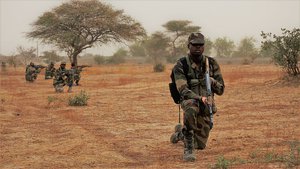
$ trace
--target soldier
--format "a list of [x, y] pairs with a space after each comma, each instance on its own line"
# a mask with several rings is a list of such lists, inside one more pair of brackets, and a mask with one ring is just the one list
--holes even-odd
[[56, 70], [54, 66], [54, 62], [51, 62], [48, 66], [45, 71], [45, 79], [52, 79], [54, 75]]
[[32, 62], [30, 62], [30, 64], [26, 66], [25, 77], [26, 81], [31, 82], [35, 81], [37, 78], [38, 73], [40, 73], [41, 69], [45, 67], [44, 66], [36, 65]]
[[[209, 110], [207, 104], [211, 103], [213, 108], [213, 113], [216, 113], [216, 107], [213, 101], [213, 98], [208, 100], [207, 95], [205, 80], [205, 62], [207, 58], [209, 62], [210, 72], [210, 77], [212, 92], [218, 95], [222, 95], [225, 87], [220, 68], [218, 64], [215, 59], [207, 56], [203, 56], [205, 42], [204, 37], [201, 33], [191, 33], [188, 39], [188, 46], [189, 52], [187, 56], [178, 60], [173, 69], [175, 81], [178, 90], [182, 100], [180, 104], [184, 112], [184, 125], [182, 129], [183, 138], [184, 144], [184, 152], [183, 157], [184, 161], [195, 161], [196, 157], [194, 153], [194, 149], [204, 149], [206, 145], [209, 136], [210, 128], [210, 117]], [[189, 68], [185, 69], [182, 61], [185, 59], [186, 66]]]
[[6, 68], [6, 62], [2, 61], [1, 64], [1, 70], [2, 72], [6, 72], [7, 71]]
[[81, 76], [80, 74], [82, 71], [83, 67], [79, 66], [76, 66], [75, 63], [72, 63], [71, 65], [71, 69], [73, 72], [75, 85], [77, 85], [78, 87]]
[[66, 62], [61, 62], [60, 66], [55, 72], [53, 81], [53, 85], [55, 89], [55, 91], [60, 93], [64, 90], [63, 88], [66, 84], [69, 88], [68, 89], [68, 92], [72, 92], [73, 78], [73, 74], [71, 70], [67, 70], [66, 67]]

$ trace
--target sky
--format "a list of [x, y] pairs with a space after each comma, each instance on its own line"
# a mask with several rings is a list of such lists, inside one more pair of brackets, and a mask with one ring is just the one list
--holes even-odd
[[[281, 33], [281, 28], [293, 29], [294, 28], [300, 28], [300, 0], [102, 0], [111, 5], [116, 9], [123, 9], [125, 13], [140, 22], [147, 32], [149, 36], [156, 31], [165, 31], [162, 25], [171, 20], [188, 20], [192, 22], [192, 25], [196, 25], [201, 27], [201, 31], [204, 35], [212, 40], [221, 37], [226, 37], [234, 41], [236, 46], [243, 37], [254, 37], [257, 41], [259, 47], [261, 39], [260, 35], [261, 31], [270, 32], [277, 34]], [[52, 46], [41, 44], [37, 41], [27, 39], [25, 34], [31, 30], [31, 24], [41, 15], [45, 12], [50, 10], [69, 0], [0, 0], [0, 54], [7, 55], [11, 55], [16, 54], [16, 47], [21, 46], [28, 48], [38, 46], [40, 52], [54, 49]], [[86, 50], [84, 53], [90, 53], [104, 55], [112, 55], [122, 45], [116, 44], [111, 44]]]

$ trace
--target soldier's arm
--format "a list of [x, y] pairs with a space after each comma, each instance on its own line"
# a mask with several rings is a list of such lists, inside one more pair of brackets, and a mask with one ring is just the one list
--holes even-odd
[[224, 92], [225, 85], [224, 82], [221, 72], [220, 66], [219, 65], [216, 61], [215, 59], [211, 59], [211, 62], [213, 70], [212, 69], [213, 74], [212, 87], [211, 85], [212, 89], [212, 92], [216, 93], [218, 95], [222, 95]]
[[175, 84], [176, 82], [177, 90], [178, 90], [180, 94], [183, 99], [198, 99], [201, 97], [195, 93], [188, 88], [188, 84], [183, 70], [183, 66], [181, 62], [179, 61], [178, 61], [173, 70], [174, 72]]

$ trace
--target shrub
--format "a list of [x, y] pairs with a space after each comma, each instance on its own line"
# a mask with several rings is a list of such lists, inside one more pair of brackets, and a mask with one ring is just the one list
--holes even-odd
[[217, 163], [216, 163], [214, 168], [221, 169], [227, 169], [229, 167], [230, 163], [231, 162], [223, 157], [225, 156], [219, 156], [217, 160]]
[[69, 98], [69, 105], [72, 106], [86, 106], [87, 104], [87, 100], [88, 102], [89, 97], [85, 91], [81, 91], [79, 94]]
[[157, 63], [159, 64], [155, 64], [153, 68], [154, 70], [154, 72], [163, 72], [165, 69], [165, 65], [161, 64], [163, 63]]
[[106, 62], [106, 58], [103, 56], [96, 56], [95, 55], [94, 60], [96, 63], [97, 64], [99, 65], [107, 63]]

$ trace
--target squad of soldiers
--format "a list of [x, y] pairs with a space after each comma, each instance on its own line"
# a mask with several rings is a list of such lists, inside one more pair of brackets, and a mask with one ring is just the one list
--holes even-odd
[[80, 75], [84, 67], [91, 67], [89, 66], [84, 65], [80, 66], [76, 66], [73, 62], [71, 65], [71, 68], [69, 69], [66, 68], [66, 62], [62, 61], [58, 69], [57, 70], [54, 66], [54, 62], [51, 62], [47, 67], [40, 65], [36, 65], [32, 62], [30, 62], [30, 64], [26, 66], [25, 77], [26, 81], [30, 82], [34, 82], [37, 78], [38, 75], [41, 71], [41, 69], [46, 68], [45, 71], [45, 80], [53, 79], [53, 86], [55, 90], [55, 92], [60, 93], [64, 91], [64, 86], [68, 86], [68, 92], [72, 92], [72, 87], [74, 82], [78, 87], [81, 76]]
[[[198, 32], [196, 33], [191, 33], [188, 39], [187, 45], [189, 52], [186, 56], [179, 59], [174, 66], [172, 70], [175, 87], [175, 89], [180, 97], [178, 102], [176, 101], [184, 111], [183, 120], [183, 126], [175, 130], [171, 137], [171, 142], [176, 144], [179, 140], [184, 142], [183, 156], [183, 160], [191, 162], [196, 160], [195, 149], [202, 150], [206, 148], [209, 135], [213, 125], [213, 114], [217, 113], [217, 109], [214, 100], [214, 95], [222, 95], [224, 92], [225, 86], [223, 78], [220, 70], [220, 66], [214, 58], [204, 55], [203, 54], [205, 47], [205, 36]], [[85, 66], [78, 66], [72, 62], [70, 69], [66, 69], [66, 62], [61, 62], [59, 69], [54, 69], [54, 63], [50, 63], [48, 67], [46, 68], [45, 79], [53, 79], [53, 85], [56, 92], [64, 92], [64, 86], [68, 86], [68, 92], [72, 92], [73, 84], [79, 85], [80, 77], [80, 73]], [[42, 67], [31, 62], [26, 68], [26, 80], [32, 82], [35, 80]], [[173, 99], [175, 100], [172, 94]]]

